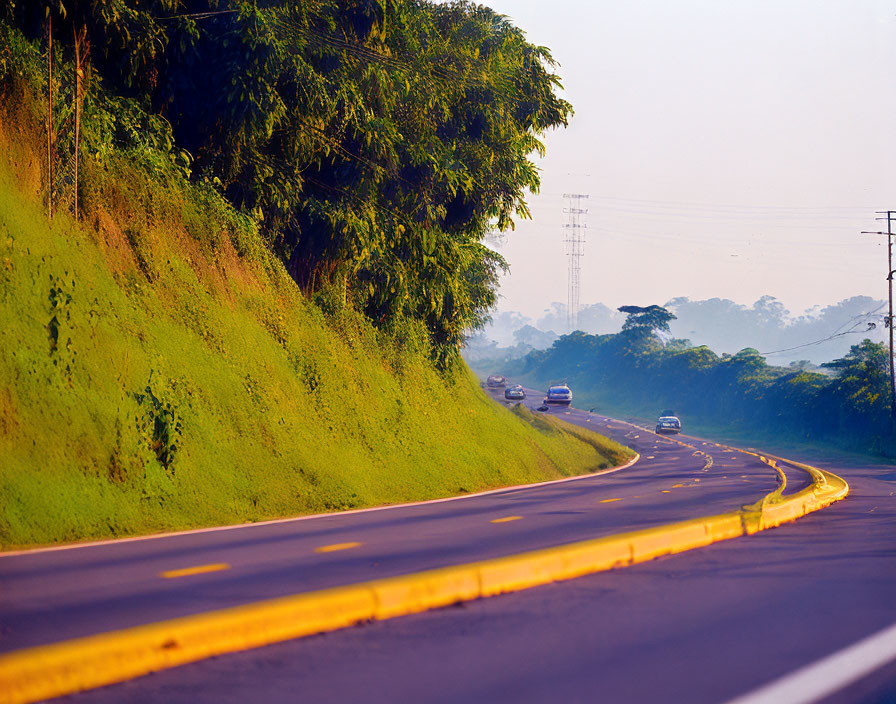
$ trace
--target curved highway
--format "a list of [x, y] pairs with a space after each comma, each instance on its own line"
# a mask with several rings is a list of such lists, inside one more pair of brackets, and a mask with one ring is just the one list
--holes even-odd
[[[891, 505], [896, 483], [874, 477], [885, 473], [872, 466], [819, 465], [843, 475], [852, 486], [851, 498], [785, 527], [668, 558], [514, 594], [221, 657], [66, 698], [72, 701], [185, 702], [294, 701], [300, 692], [302, 701], [633, 701], [721, 701], [740, 696], [896, 622], [896, 519]], [[583, 411], [552, 409], [551, 414], [598, 431], [631, 446], [642, 456], [636, 464], [621, 471], [443, 501], [0, 556], [0, 648], [3, 652], [284, 595], [462, 563], [728, 511], [761, 498], [777, 487], [777, 474], [753, 456], [693, 437], [661, 438], [634, 425]], [[890, 679], [886, 667], [859, 683], [871, 692], [888, 690]], [[789, 494], [807, 485], [806, 474], [786, 467]]]

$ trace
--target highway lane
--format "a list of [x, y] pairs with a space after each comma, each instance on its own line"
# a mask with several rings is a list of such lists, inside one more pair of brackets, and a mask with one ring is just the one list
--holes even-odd
[[[776, 473], [755, 458], [714, 445], [698, 445], [713, 457], [712, 467], [693, 450], [621, 422], [580, 411], [551, 410], [552, 414], [597, 430], [634, 447], [643, 456], [636, 465], [623, 471], [570, 481], [439, 502], [176, 535], [146, 540], [120, 541], [61, 550], [42, 551], [0, 557], [0, 652], [306, 591], [478, 560], [730, 510], [757, 500], [776, 487]], [[792, 480], [806, 481], [801, 471]]]
[[[838, 651], [896, 622], [896, 468], [863, 460], [834, 458], [825, 453], [804, 458], [849, 480], [851, 497], [819, 512], [776, 529], [622, 569], [421, 614], [371, 624], [214, 659], [68, 698], [74, 704], [216, 701], [224, 704], [248, 701], [283, 702], [515, 702], [725, 702]], [[832, 690], [823, 704], [896, 702], [896, 665], [891, 664], [845, 688]], [[715, 449], [718, 464], [736, 463], [737, 456]]]

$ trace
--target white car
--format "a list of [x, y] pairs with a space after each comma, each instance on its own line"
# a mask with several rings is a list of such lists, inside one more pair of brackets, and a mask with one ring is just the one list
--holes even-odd
[[546, 404], [552, 404], [570, 406], [572, 399], [572, 394], [570, 388], [564, 384], [560, 384], [558, 385], [553, 385], [549, 387], [545, 401]]

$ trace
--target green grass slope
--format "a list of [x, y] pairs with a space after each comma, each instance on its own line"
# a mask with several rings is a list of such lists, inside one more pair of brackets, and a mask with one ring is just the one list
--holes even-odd
[[380, 333], [334, 298], [326, 310], [304, 298], [247, 224], [212, 194], [174, 178], [152, 178], [123, 158], [108, 160], [103, 168], [86, 163], [85, 221], [78, 225], [63, 212], [50, 223], [38, 193], [41, 177], [40, 134], [20, 118], [7, 116], [0, 121], [0, 544], [4, 548], [191, 528], [437, 497], [589, 472], [624, 462], [631, 452], [601, 437], [510, 411], [488, 399], [465, 366], [441, 375], [430, 365], [419, 329]]

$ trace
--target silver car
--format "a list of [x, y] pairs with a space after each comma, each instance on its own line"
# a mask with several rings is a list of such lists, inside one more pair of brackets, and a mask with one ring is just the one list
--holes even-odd
[[506, 389], [504, 393], [505, 400], [509, 400], [520, 401], [525, 399], [526, 395], [525, 391], [521, 385], [518, 384]]
[[572, 400], [572, 394], [570, 388], [564, 384], [554, 385], [549, 387], [545, 401], [546, 404], [564, 405], [569, 406]]

